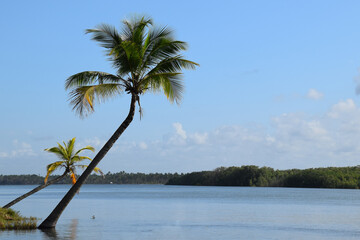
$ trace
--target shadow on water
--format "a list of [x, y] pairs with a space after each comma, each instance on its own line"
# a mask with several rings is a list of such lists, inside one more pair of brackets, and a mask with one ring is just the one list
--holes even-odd
[[65, 237], [63, 234], [59, 234], [59, 233], [55, 228], [49, 229], [40, 229], [40, 230], [43, 234], [44, 238], [42, 239], [57, 240], [75, 240], [77, 239], [77, 235], [78, 219], [72, 219], [70, 226], [69, 225], [68, 231], [65, 231]]

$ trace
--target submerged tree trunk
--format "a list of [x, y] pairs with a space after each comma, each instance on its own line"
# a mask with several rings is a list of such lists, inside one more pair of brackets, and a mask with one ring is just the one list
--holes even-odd
[[45, 188], [46, 187], [59, 181], [65, 177], [67, 175], [68, 171], [65, 171], [64, 174], [56, 178], [49, 181], [46, 181], [48, 182], [37, 187], [25, 194], [21, 196], [10, 202], [1, 208], [9, 208], [15, 204], [19, 202], [29, 196]]
[[51, 213], [39, 226], [38, 229], [50, 228], [54, 228], [59, 218], [66, 207], [75, 195], [80, 189], [80, 188], [90, 174], [97, 165], [103, 158], [111, 148], [113, 145], [129, 125], [132, 121], [134, 116], [137, 98], [137, 96], [132, 94], [130, 109], [128, 115], [125, 119], [120, 126], [97, 154], [76, 182], [63, 198]]

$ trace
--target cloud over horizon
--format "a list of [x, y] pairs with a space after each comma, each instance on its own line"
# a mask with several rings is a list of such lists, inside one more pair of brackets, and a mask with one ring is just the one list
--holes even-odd
[[[358, 143], [360, 139], [360, 109], [351, 98], [334, 104], [327, 112], [320, 116], [310, 116], [299, 113], [288, 113], [272, 118], [268, 127], [259, 125], [255, 126], [227, 125], [219, 127], [210, 131], [202, 132], [189, 132], [179, 123], [173, 123], [174, 131], [160, 139], [137, 143], [118, 143], [115, 151], [111, 153], [111, 158], [118, 158], [124, 168], [130, 170], [135, 163], [125, 162], [119, 159], [135, 159], [141, 164], [137, 171], [153, 172], [157, 171], [176, 172], [184, 172], [213, 169], [220, 166], [249, 165], [267, 166], [280, 169], [337, 166], [346, 166], [357, 165], [360, 152], [360, 147]], [[146, 148], [141, 146], [145, 144]]]
[[324, 94], [315, 89], [311, 88], [311, 90], [310, 88], [306, 96], [308, 99], [317, 100], [321, 100], [319, 99], [323, 98]]
[[[146, 141], [125, 141], [120, 138], [100, 165], [105, 172], [109, 171], [114, 172], [122, 171], [133, 172], [187, 172], [214, 169], [221, 166], [230, 166], [253, 165], [272, 167], [278, 169], [305, 168], [336, 166], [349, 166], [358, 165], [360, 152], [360, 109], [352, 99], [346, 99], [335, 104], [326, 112], [319, 116], [312, 116], [301, 113], [288, 113], [271, 118], [268, 126], [256, 125], [249, 126], [239, 125], [230, 125], [220, 126], [212, 130], [203, 132], [189, 131], [179, 122], [173, 123], [173, 132], [163, 135], [162, 139], [154, 139]], [[14, 140], [13, 145], [14, 149], [8, 152], [0, 151], [0, 159], [19, 157], [32, 159], [41, 156], [40, 152], [33, 151], [30, 144]], [[93, 145], [98, 151], [106, 140], [96, 137], [79, 141], [79, 145]]]

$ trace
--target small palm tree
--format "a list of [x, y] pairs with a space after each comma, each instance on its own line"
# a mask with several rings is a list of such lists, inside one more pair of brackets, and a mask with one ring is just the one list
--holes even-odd
[[[72, 180], [72, 184], [76, 184], [76, 168], [78, 167], [83, 168], [87, 168], [87, 165], [77, 164], [86, 159], [91, 161], [92, 159], [86, 156], [79, 156], [80, 153], [85, 150], [89, 150], [94, 152], [94, 148], [91, 146], [87, 146], [75, 152], [74, 148], [75, 142], [75, 137], [74, 139], [69, 140], [67, 144], [63, 142], [64, 146], [58, 143], [58, 146], [43, 150], [49, 152], [56, 154], [61, 160], [47, 165], [47, 174], [43, 184], [37, 187], [25, 194], [17, 198], [4, 206], [3, 208], [8, 208], [29, 196], [37, 192], [46, 187], [59, 181], [65, 177], [69, 175]], [[48, 181], [49, 175], [59, 168], [63, 168], [65, 169], [64, 173], [60, 176], [54, 179]], [[102, 171], [98, 167], [94, 168], [94, 172], [99, 173], [103, 175]]]
[[86, 33], [92, 34], [92, 39], [98, 42], [104, 48], [108, 57], [116, 71], [114, 74], [96, 71], [87, 71], [78, 73], [69, 77], [65, 83], [65, 89], [70, 91], [70, 98], [72, 107], [81, 117], [86, 116], [94, 111], [94, 107], [96, 102], [100, 103], [109, 98], [124, 93], [131, 95], [130, 109], [128, 115], [119, 127], [94, 158], [88, 167], [79, 178], [78, 180], [63, 198], [49, 216], [40, 224], [39, 228], [54, 228], [58, 219], [63, 211], [90, 174], [133, 120], [137, 103], [141, 114], [140, 96], [148, 92], [163, 92], [170, 102], [180, 103], [183, 91], [183, 85], [181, 77], [182, 73], [182, 69], [193, 69], [199, 64], [185, 59], [179, 52], [187, 49], [187, 44], [182, 41], [175, 40], [171, 31], [167, 27], [157, 28], [152, 26], [153, 22], [152, 19], [143, 17], [123, 21], [123, 28], [120, 33], [112, 26], [105, 24], [100, 25], [96, 28], [86, 30]]
[[[48, 177], [51, 173], [60, 168], [64, 168], [66, 173], [68, 173], [72, 181], [72, 185], [76, 183], [76, 168], [80, 167], [80, 168], [84, 169], [88, 167], [88, 165], [78, 164], [80, 162], [86, 159], [92, 161], [92, 159], [86, 156], [78, 156], [82, 151], [87, 150], [94, 152], [95, 149], [91, 146], [87, 146], [82, 148], [75, 152], [74, 150], [75, 138], [69, 140], [67, 144], [63, 142], [64, 146], [58, 143], [59, 146], [45, 149], [45, 151], [56, 154], [61, 160], [50, 164], [47, 167], [47, 174], [44, 181], [46, 185]], [[102, 175], [103, 175], [102, 171], [99, 168], [95, 167], [93, 171]]]

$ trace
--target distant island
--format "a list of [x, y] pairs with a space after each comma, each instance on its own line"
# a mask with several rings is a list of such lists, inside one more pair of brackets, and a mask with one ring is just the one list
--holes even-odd
[[[212, 171], [208, 171], [194, 172], [185, 174], [173, 173], [152, 173], [148, 174], [142, 173], [127, 173], [123, 171], [116, 173], [108, 173], [103, 176], [93, 174], [87, 179], [86, 184], [155, 184], [178, 185], [211, 186], [240, 186], [263, 187], [288, 187], [311, 188], [335, 188], [360, 189], [360, 167], [356, 166], [352, 167], [340, 167], [314, 168], [302, 170], [297, 169], [283, 170], [275, 170], [269, 167], [261, 167], [250, 165], [251, 166], [231, 167], [219, 167]], [[35, 185], [44, 183], [44, 176], [34, 175], [0, 175], [0, 185]], [[69, 179], [64, 179], [57, 184], [71, 184]], [[58, 177], [54, 174], [53, 178]]]
[[171, 185], [188, 185], [211, 186], [242, 186], [265, 187], [287, 187], [310, 188], [335, 188], [358, 189], [360, 188], [360, 167], [340, 167], [314, 168], [302, 170], [297, 169], [285, 170], [274, 170], [273, 168], [252, 166], [243, 166], [241, 167], [221, 167], [211, 171], [194, 172], [171, 178], [166, 184]]
[[[143, 173], [127, 173], [123, 171], [116, 173], [111, 173], [109, 172], [103, 176], [94, 174], [90, 175], [86, 181], [86, 184], [164, 184], [168, 182], [172, 178], [176, 178], [182, 175], [177, 173], [151, 173], [147, 174]], [[33, 174], [31, 175], [0, 175], [0, 185], [38, 185], [44, 183], [44, 178], [45, 177]], [[71, 184], [71, 179], [65, 178], [55, 184]], [[50, 180], [58, 177], [60, 175], [54, 175], [49, 178]]]

